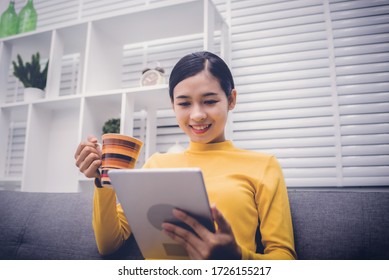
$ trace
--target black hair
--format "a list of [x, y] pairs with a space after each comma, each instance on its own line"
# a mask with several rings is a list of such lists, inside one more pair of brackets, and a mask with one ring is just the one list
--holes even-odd
[[233, 78], [230, 70], [226, 63], [218, 56], [210, 52], [204, 51], [189, 54], [181, 58], [174, 67], [170, 75], [169, 84], [169, 93], [172, 103], [174, 98], [173, 92], [176, 85], [185, 79], [193, 76], [199, 73], [204, 70], [208, 70], [219, 82], [221, 87], [225, 93], [228, 99], [230, 97], [231, 91], [235, 88]]

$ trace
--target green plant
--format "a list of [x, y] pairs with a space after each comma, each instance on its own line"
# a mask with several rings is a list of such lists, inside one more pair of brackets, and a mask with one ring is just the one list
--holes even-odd
[[102, 127], [103, 134], [110, 133], [119, 133], [120, 131], [120, 119], [118, 118], [113, 118], [105, 122], [103, 128]]
[[14, 60], [13, 62], [14, 73], [13, 71], [14, 76], [18, 78], [23, 84], [25, 88], [31, 87], [40, 89], [44, 90], [46, 86], [47, 79], [48, 65], [49, 62], [47, 62], [43, 70], [41, 72], [40, 57], [39, 51], [38, 53], [32, 55], [31, 62], [24, 63], [20, 55], [17, 55], [17, 64]]

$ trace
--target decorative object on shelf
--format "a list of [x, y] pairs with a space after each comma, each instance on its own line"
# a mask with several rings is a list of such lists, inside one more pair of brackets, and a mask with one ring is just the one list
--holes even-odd
[[37, 13], [33, 5], [33, 0], [28, 0], [26, 4], [21, 10], [18, 17], [19, 22], [18, 33], [21, 33], [35, 30], [37, 25]]
[[[17, 63], [13, 60], [14, 73], [13, 71], [14, 76], [18, 78], [23, 84], [25, 88], [24, 95], [25, 101], [31, 101], [45, 97], [44, 96], [44, 90], [46, 86], [47, 79], [48, 65], [49, 61], [48, 60], [43, 70], [41, 72], [40, 57], [39, 51], [38, 53], [32, 55], [31, 64], [30, 62], [24, 63], [20, 55], [17, 55]], [[32, 87], [35, 90], [31, 90]]]
[[120, 119], [118, 118], [112, 118], [105, 122], [103, 127], [102, 130], [103, 134], [112, 133], [120, 133]]
[[165, 72], [163, 68], [158, 66], [153, 69], [147, 68], [142, 71], [142, 75], [140, 81], [140, 85], [143, 86], [152, 86], [165, 83], [165, 79], [164, 74]]
[[0, 21], [0, 38], [10, 36], [18, 33], [18, 17], [15, 10], [15, 3], [14, 1], [10, 1], [8, 8], [2, 13]]
[[183, 153], [181, 152], [185, 151], [185, 147], [181, 146], [177, 140], [174, 145], [170, 147], [167, 151], [167, 153]]

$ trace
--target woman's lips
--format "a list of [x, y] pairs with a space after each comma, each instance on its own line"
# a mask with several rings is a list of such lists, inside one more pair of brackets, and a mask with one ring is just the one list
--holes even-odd
[[202, 134], [209, 130], [209, 129], [211, 126], [211, 124], [207, 124], [209, 125], [190, 125], [190, 126], [192, 130], [195, 134]]

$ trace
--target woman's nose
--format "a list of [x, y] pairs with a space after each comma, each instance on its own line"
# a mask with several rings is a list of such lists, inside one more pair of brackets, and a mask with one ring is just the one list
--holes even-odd
[[197, 121], [201, 121], [205, 119], [206, 119], [206, 114], [202, 107], [195, 105], [197, 106], [193, 106], [190, 117], [191, 117], [192, 120]]

